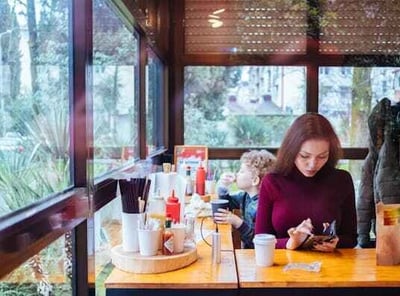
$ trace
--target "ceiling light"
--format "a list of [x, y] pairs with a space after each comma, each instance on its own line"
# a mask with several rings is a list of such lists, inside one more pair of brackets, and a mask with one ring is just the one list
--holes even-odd
[[217, 14], [224, 12], [226, 10], [223, 8], [218, 10], [217, 10], [213, 12], [214, 15]]

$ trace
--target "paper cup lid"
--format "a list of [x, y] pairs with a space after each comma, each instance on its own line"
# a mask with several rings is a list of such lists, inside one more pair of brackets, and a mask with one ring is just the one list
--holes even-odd
[[256, 243], [276, 243], [276, 239], [275, 235], [271, 234], [267, 234], [261, 233], [263, 234], [256, 234], [254, 237], [253, 242]]

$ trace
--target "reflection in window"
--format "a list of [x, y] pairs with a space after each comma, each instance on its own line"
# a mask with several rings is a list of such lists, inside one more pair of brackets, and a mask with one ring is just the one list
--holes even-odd
[[18, 268], [14, 270], [0, 280], [0, 295], [52, 295], [57, 296], [72, 295], [72, 288], [71, 284], [72, 272], [72, 242], [71, 233], [68, 233], [29, 259]]
[[138, 156], [137, 119], [138, 108], [136, 103], [138, 88], [137, 74], [138, 68], [138, 41], [131, 29], [126, 27], [125, 23], [115, 14], [108, 1], [102, 0], [95, 0], [93, 10], [93, 117], [94, 139], [94, 175], [97, 176], [114, 168], [123, 162]]
[[338, 166], [338, 168], [348, 171], [351, 174], [353, 181], [355, 189], [356, 196], [357, 196], [360, 184], [361, 179], [362, 165], [364, 164], [364, 160], [340, 160]]
[[306, 72], [305, 67], [251, 66], [234, 66], [230, 67], [216, 66], [187, 66], [184, 72], [184, 144], [198, 144], [213, 147], [232, 147], [279, 146], [285, 132], [295, 117], [305, 112], [306, 100], [306, 93], [305, 82]]
[[400, 102], [400, 88], [397, 88], [395, 82], [400, 74], [400, 68], [374, 67], [375, 68], [341, 67], [321, 67], [319, 72], [329, 73], [329, 75], [321, 75], [319, 81], [319, 112], [328, 117], [331, 122], [334, 126], [344, 147], [368, 147], [368, 130], [367, 121], [372, 109], [378, 101], [384, 97], [391, 99], [393, 103]]
[[157, 56], [148, 48], [148, 56], [146, 68], [146, 151], [146, 155], [151, 154], [156, 149], [163, 145], [162, 140], [163, 130], [159, 127], [163, 126], [163, 107], [164, 103], [163, 98], [163, 65]]
[[105, 290], [104, 281], [114, 268], [111, 262], [111, 250], [113, 247], [122, 243], [121, 230], [121, 198], [116, 198], [110, 202], [99, 210], [94, 213], [94, 223], [90, 225], [89, 229], [94, 232], [94, 244], [89, 247], [89, 251], [90, 259], [94, 258], [94, 264], [95, 268], [90, 277], [94, 279], [96, 294], [100, 296], [105, 295]]
[[10, 1], [0, 0], [1, 6], [0, 15], [1, 19], [0, 30], [0, 216], [28, 205], [52, 193], [60, 191], [71, 185], [69, 165], [69, 84], [69, 58], [68, 49], [70, 40], [69, 35], [69, 1], [61, 0], [52, 5], [47, 0], [23, 1]]

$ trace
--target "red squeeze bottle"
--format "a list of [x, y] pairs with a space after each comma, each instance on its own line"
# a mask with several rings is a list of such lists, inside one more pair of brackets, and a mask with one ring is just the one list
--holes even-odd
[[166, 216], [170, 216], [171, 217], [173, 222], [178, 223], [180, 222], [180, 204], [179, 199], [175, 196], [175, 192], [176, 191], [172, 190], [171, 196], [169, 196], [166, 202]]
[[205, 186], [206, 172], [201, 163], [200, 165], [197, 169], [196, 174], [196, 193], [198, 193], [200, 195], [204, 195], [205, 193]]

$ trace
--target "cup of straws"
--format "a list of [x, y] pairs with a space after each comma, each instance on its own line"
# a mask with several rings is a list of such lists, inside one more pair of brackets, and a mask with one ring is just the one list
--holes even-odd
[[132, 178], [128, 179], [118, 179], [121, 193], [122, 211], [122, 246], [124, 251], [129, 252], [139, 252], [138, 233], [138, 225], [144, 218], [144, 214], [147, 203], [151, 180], [144, 178]]

